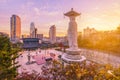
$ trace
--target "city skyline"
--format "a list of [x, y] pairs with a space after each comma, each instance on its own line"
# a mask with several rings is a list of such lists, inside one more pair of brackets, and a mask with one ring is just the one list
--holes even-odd
[[[46, 36], [48, 36], [49, 32], [49, 26], [54, 25], [56, 25], [56, 34], [59, 36], [65, 35], [67, 31], [69, 19], [63, 15], [64, 13], [68, 11], [72, 8], [74, 8], [74, 10], [82, 14], [81, 15], [81, 16], [77, 18], [78, 27], [78, 31], [81, 31], [88, 26], [94, 28], [98, 30], [109, 30], [116, 29], [116, 28], [120, 23], [120, 18], [119, 20], [120, 13], [119, 9], [120, 7], [119, 2], [120, 4], [120, 0], [81, 0], [74, 0], [76, 1], [68, 0], [59, 0], [61, 1], [55, 0], [33, 0], [4, 0], [0, 1], [0, 14], [1, 12], [0, 19], [0, 32], [5, 32], [9, 34], [10, 34], [10, 16], [14, 14], [18, 15], [21, 19], [21, 34], [29, 34], [29, 31], [30, 23], [33, 22], [36, 24], [36, 28], [37, 28], [39, 32], [38, 33], [42, 34], [42, 33]], [[66, 6], [65, 4], [66, 2]]]

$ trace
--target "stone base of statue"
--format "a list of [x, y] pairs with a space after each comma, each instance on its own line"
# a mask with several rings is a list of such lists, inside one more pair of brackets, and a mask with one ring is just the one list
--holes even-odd
[[61, 57], [64, 62], [69, 63], [81, 63], [85, 61], [86, 61], [86, 57], [80, 55], [81, 51], [80, 49], [68, 49], [67, 48], [66, 53], [63, 54], [62, 57]]

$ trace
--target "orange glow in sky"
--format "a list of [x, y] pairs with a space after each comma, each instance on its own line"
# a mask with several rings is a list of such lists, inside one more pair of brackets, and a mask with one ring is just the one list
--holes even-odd
[[30, 23], [33, 22], [35, 23], [36, 28], [38, 28], [38, 33], [42, 33], [47, 36], [48, 36], [48, 32], [51, 25], [56, 25], [57, 33], [57, 35], [61, 36], [66, 35], [69, 21], [69, 18], [65, 17], [65, 19], [63, 14], [67, 12], [72, 8], [74, 8], [75, 11], [81, 13], [81, 16], [77, 17], [76, 20], [78, 24], [78, 31], [81, 31], [88, 26], [91, 28], [94, 28], [98, 30], [111, 30], [116, 29], [116, 28], [120, 23], [120, 0], [73, 0], [51, 0], [0, 0], [0, 32], [5, 32], [9, 34], [10, 32], [10, 17], [14, 14], [18, 15], [21, 19], [21, 28], [22, 34], [29, 34], [30, 27]]

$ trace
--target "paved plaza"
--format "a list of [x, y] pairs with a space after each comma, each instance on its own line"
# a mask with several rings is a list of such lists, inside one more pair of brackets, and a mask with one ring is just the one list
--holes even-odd
[[[62, 54], [63, 53], [52, 49], [48, 50], [50, 49], [46, 50], [42, 50], [38, 51], [40, 50], [32, 51], [24, 51], [19, 53], [23, 55], [20, 55], [18, 59], [16, 60], [19, 61], [19, 65], [21, 65], [18, 69], [18, 73], [25, 72], [29, 72], [30, 73], [34, 71], [39, 72], [41, 72], [41, 67], [46, 63], [45, 59], [50, 58], [54, 59], [58, 59], [58, 55]], [[28, 55], [30, 52], [30, 62], [34, 62], [30, 64], [26, 64], [28, 63]]]
[[[44, 50], [28, 51], [24, 51], [19, 53], [23, 55], [18, 56], [20, 57], [15, 61], [19, 61], [20, 66], [21, 65], [18, 69], [18, 73], [24, 72], [28, 72], [30, 73], [34, 71], [40, 73], [41, 71], [41, 67], [46, 63], [45, 59], [50, 58], [57, 60], [58, 59], [58, 55], [64, 54], [62, 53], [64, 52], [57, 51], [53, 49], [49, 49], [48, 50]], [[102, 64], [106, 64], [110, 63], [111, 64], [115, 67], [119, 67], [120, 65], [120, 57], [115, 56], [100, 52], [90, 50], [82, 49], [81, 48], [82, 52], [81, 55], [85, 56], [87, 59], [87, 60], [91, 60], [98, 63]], [[34, 63], [28, 64], [27, 65], [28, 61], [28, 56], [29, 52], [31, 57], [30, 59], [31, 60], [29, 61]]]

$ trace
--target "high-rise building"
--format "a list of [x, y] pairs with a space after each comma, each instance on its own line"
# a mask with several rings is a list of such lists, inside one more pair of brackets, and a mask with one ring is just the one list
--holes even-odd
[[35, 28], [35, 38], [37, 38], [37, 28]]
[[30, 27], [30, 38], [35, 38], [36, 31], [35, 26], [33, 22], [31, 22]]
[[56, 43], [56, 29], [55, 25], [52, 25], [50, 28], [49, 33], [49, 37], [50, 41], [52, 44]]
[[21, 33], [21, 22], [20, 17], [16, 15], [12, 15], [12, 17], [10, 19], [10, 31], [11, 29], [10, 33], [11, 41], [18, 41], [20, 39]]

